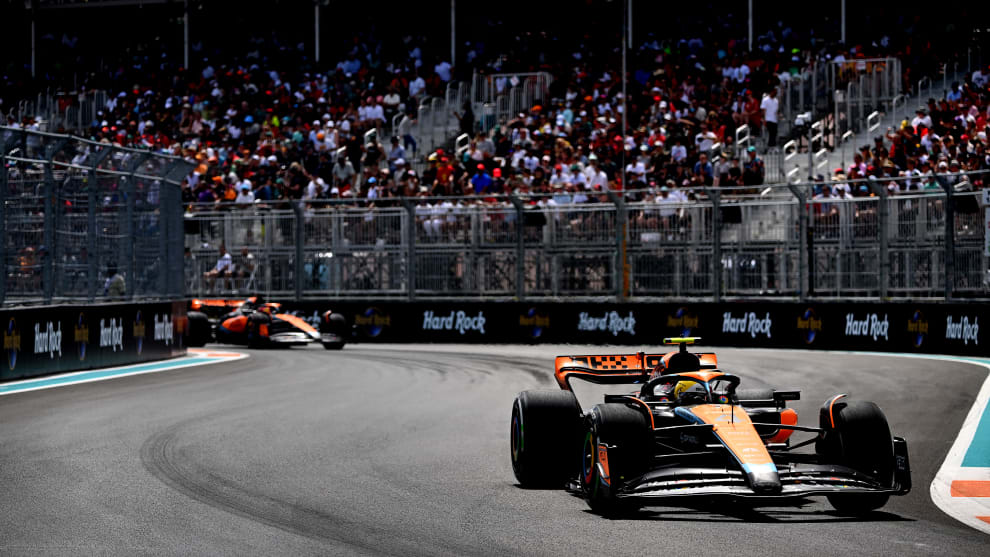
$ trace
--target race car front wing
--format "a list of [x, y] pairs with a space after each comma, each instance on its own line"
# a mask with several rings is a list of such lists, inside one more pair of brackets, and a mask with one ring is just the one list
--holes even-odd
[[[777, 462], [777, 471], [780, 481], [780, 489], [776, 493], [756, 492], [748, 484], [746, 476], [743, 471], [730, 468], [668, 465], [650, 471], [640, 477], [627, 482], [617, 493], [617, 497], [651, 499], [673, 498], [689, 496], [700, 497], [721, 497], [755, 499], [781, 499], [840, 493], [872, 493], [896, 495], [904, 495], [911, 490], [910, 470], [905, 440], [894, 437], [895, 468], [892, 485], [882, 485], [874, 479], [851, 468], [833, 464], [810, 462]], [[791, 456], [811, 460], [815, 460], [815, 455], [778, 455], [774, 459], [787, 460]]]

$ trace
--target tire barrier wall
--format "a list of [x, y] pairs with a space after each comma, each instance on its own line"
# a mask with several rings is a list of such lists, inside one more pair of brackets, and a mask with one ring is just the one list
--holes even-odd
[[0, 325], [2, 329], [3, 352], [0, 364], [0, 380], [25, 378], [55, 373], [124, 365], [179, 356], [186, 353], [183, 336], [186, 322], [186, 302], [173, 302], [101, 304], [89, 306], [79, 305], [47, 306], [0, 310]]
[[354, 342], [561, 343], [626, 344], [648, 346], [660, 344], [665, 336], [701, 336], [705, 345], [722, 346], [827, 349], [978, 355], [990, 355], [990, 340], [979, 322], [990, 313], [990, 304], [913, 303], [796, 303], [780, 302], [684, 303], [641, 303], [629, 304], [561, 302], [557, 303], [453, 302], [349, 302], [327, 301], [286, 304], [285, 309], [311, 321], [328, 308], [345, 315], [353, 330]]

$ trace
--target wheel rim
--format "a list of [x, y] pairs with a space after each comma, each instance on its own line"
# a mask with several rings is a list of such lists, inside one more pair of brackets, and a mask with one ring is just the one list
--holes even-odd
[[587, 487], [591, 488], [593, 485], [592, 481], [594, 476], [595, 458], [595, 453], [592, 433], [588, 432], [586, 436], [582, 453], [582, 468], [584, 483]]

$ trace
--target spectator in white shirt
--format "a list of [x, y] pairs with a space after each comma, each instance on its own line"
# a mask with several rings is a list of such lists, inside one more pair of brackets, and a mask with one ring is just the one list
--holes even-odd
[[777, 93], [776, 88], [772, 88], [768, 93], [761, 101], [761, 108], [764, 113], [764, 118], [769, 136], [768, 141], [768, 147], [775, 147], [777, 144], [778, 120], [778, 112], [779, 102], [776, 97]]
[[411, 80], [409, 84], [409, 96], [414, 97], [418, 96], [424, 90], [426, 86], [425, 81], [422, 77], [417, 74], [414, 79]]
[[238, 204], [249, 204], [254, 203], [255, 197], [253, 192], [249, 184], [242, 184], [239, 189], [235, 202]]
[[673, 160], [679, 163], [683, 162], [687, 157], [687, 150], [682, 144], [681, 139], [676, 139], [674, 145], [671, 150], [671, 156]]

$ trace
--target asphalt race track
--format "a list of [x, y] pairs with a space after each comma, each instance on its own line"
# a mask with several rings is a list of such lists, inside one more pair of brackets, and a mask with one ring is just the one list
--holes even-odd
[[[527, 490], [516, 487], [509, 459], [509, 417], [514, 396], [523, 389], [551, 388], [552, 356], [565, 353], [619, 353], [623, 348], [533, 346], [352, 345], [337, 353], [315, 348], [251, 352], [248, 360], [0, 397], [0, 554], [228, 554], [232, 555], [321, 554], [460, 555], [723, 554], [746, 555], [987, 555], [990, 538], [947, 517], [930, 500], [928, 487], [986, 375], [985, 369], [961, 363], [815, 352], [718, 349], [721, 368], [743, 376], [743, 386], [800, 387], [803, 399], [795, 404], [804, 425], [817, 425], [817, 409], [827, 396], [840, 392], [876, 402], [885, 410], [894, 433], [908, 439], [915, 490], [862, 520], [835, 516], [824, 499], [808, 499], [800, 508], [651, 508], [634, 519], [606, 520], [590, 513], [584, 501], [564, 491]], [[598, 402], [582, 395], [583, 406]]]

